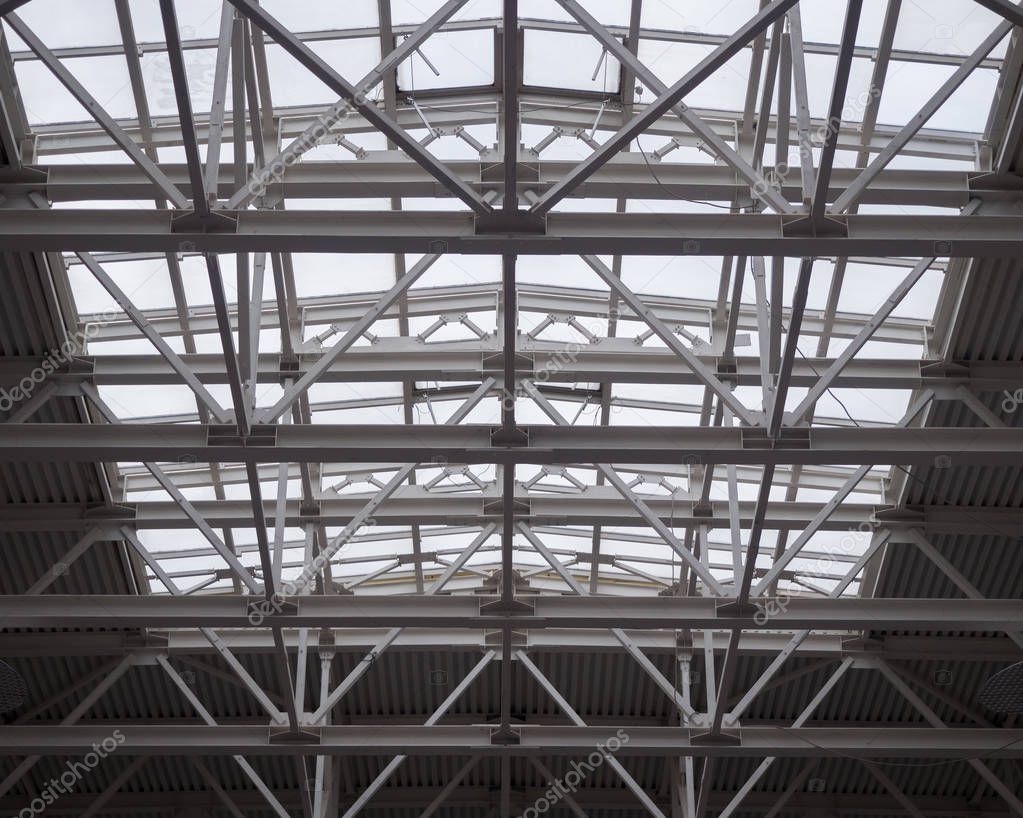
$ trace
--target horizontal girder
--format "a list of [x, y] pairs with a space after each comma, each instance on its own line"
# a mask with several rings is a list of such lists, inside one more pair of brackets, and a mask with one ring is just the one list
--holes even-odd
[[[841, 532], [856, 531], [859, 526], [881, 525], [892, 530], [914, 527], [937, 533], [996, 533], [1008, 537], [1023, 536], [1023, 512], [1017, 509], [934, 505], [893, 508], [865, 503], [846, 502], [834, 509], [818, 530]], [[74, 531], [95, 526], [115, 528], [124, 525], [140, 529], [191, 529], [195, 524], [177, 503], [168, 501], [122, 502], [107, 508], [72, 504], [8, 504], [0, 520], [0, 532], [23, 531]], [[434, 525], [439, 526], [480, 526], [501, 520], [502, 496], [496, 488], [481, 494], [430, 492], [419, 485], [400, 487], [372, 513], [378, 526]], [[557, 494], [527, 491], [520, 487], [516, 492], [516, 520], [536, 526], [595, 526], [632, 527], [648, 525], [614, 488], [607, 486], [590, 486], [577, 493]], [[666, 524], [677, 527], [705, 526], [712, 529], [729, 529], [729, 502], [721, 500], [705, 503], [675, 496], [639, 495], [645, 504]], [[313, 506], [294, 498], [284, 503], [284, 525], [295, 528], [312, 522], [332, 526], [346, 526], [373, 496], [355, 495], [319, 499]], [[822, 502], [778, 500], [768, 503], [763, 525], [766, 530], [800, 531], [808, 527], [821, 509]], [[254, 517], [250, 500], [195, 500], [190, 505], [214, 528], [250, 527]], [[746, 529], [752, 524], [757, 505], [752, 500], [737, 503], [737, 520]], [[267, 525], [277, 524], [276, 501], [267, 498], [263, 504]]]
[[[702, 385], [701, 379], [668, 349], [639, 347], [632, 339], [603, 338], [595, 345], [543, 342], [525, 343], [515, 356], [516, 377], [559, 383], [667, 383], [688, 386]], [[493, 376], [500, 386], [502, 359], [500, 347], [483, 340], [431, 345], [395, 338], [346, 351], [317, 379], [320, 383], [421, 381], [467, 382]], [[1023, 381], [1023, 362], [943, 362], [914, 359], [854, 359], [846, 365], [831, 384], [837, 388], [914, 390], [929, 387], [943, 388], [962, 384], [977, 392], [1013, 390]], [[99, 385], [154, 385], [185, 384], [183, 379], [162, 355], [105, 355], [75, 356], [74, 365], [52, 375], [58, 379], [89, 382]], [[762, 374], [759, 359], [751, 356], [723, 359], [708, 355], [697, 356], [721, 377], [742, 386], [761, 386]], [[261, 354], [256, 377], [260, 383], [280, 383], [286, 378], [299, 378], [323, 353], [315, 352], [298, 354], [297, 369], [279, 355]], [[209, 353], [180, 356], [193, 374], [204, 384], [224, 384], [228, 382], [223, 356]], [[795, 387], [813, 387], [834, 361], [828, 358], [808, 358], [795, 361], [790, 384]], [[43, 364], [43, 358], [4, 357], [0, 362], [0, 386], [11, 386]]]
[[[854, 799], [841, 794], [798, 792], [786, 802], [786, 814], [816, 818], [822, 814], [860, 818], [875, 816], [882, 818], [899, 814], [902, 808], [898, 801], [886, 794], [869, 795], [857, 793]], [[121, 790], [107, 799], [106, 808], [112, 813], [136, 816], [149, 814], [164, 815], [169, 807], [217, 809], [224, 803], [212, 790], [193, 790], [132, 792]], [[990, 798], [976, 800], [950, 796], [917, 796], [913, 801], [930, 818], [1010, 818], [1010, 813], [998, 799]], [[582, 809], [624, 811], [633, 815], [640, 806], [635, 796], [623, 787], [584, 786], [571, 794]], [[430, 804], [441, 794], [442, 787], [390, 785], [375, 792], [372, 805], [379, 810], [405, 810]], [[471, 786], [464, 783], [444, 798], [447, 806], [467, 808], [490, 805], [496, 808], [500, 794], [487, 786]], [[78, 816], [94, 802], [96, 795], [68, 792], [47, 807], [46, 814]], [[246, 814], [265, 808], [265, 799], [255, 790], [232, 789], [230, 799]], [[514, 788], [512, 805], [517, 815], [549, 793], [545, 788]], [[778, 801], [778, 793], [754, 790], [743, 798], [746, 809], [767, 811]], [[301, 810], [300, 790], [275, 787], [274, 794], [287, 809]], [[708, 803], [711, 809], [722, 809], [736, 796], [734, 792], [714, 791], [709, 794]], [[0, 810], [10, 810], [13, 815], [27, 804], [23, 796], [0, 797]], [[339, 797], [340, 806], [346, 807], [356, 800], [358, 793], [342, 792]], [[658, 793], [651, 793], [654, 800], [665, 813], [671, 810], [666, 798], [659, 800]], [[558, 767], [558, 774], [562, 776], [571, 768], [567, 762]]]
[[[608, 311], [607, 292], [579, 287], [560, 287], [520, 281], [517, 296], [518, 311], [607, 320]], [[444, 313], [492, 312], [496, 309], [499, 284], [477, 284], [416, 288], [407, 293], [407, 310], [409, 317], [433, 316]], [[335, 325], [346, 327], [358, 320], [379, 298], [379, 293], [326, 296], [300, 296], [295, 300], [306, 325]], [[682, 324], [688, 327], [711, 327], [715, 302], [708, 300], [643, 293], [644, 304], [658, 317], [670, 324]], [[801, 335], [821, 336], [826, 322], [832, 338], [852, 338], [871, 316], [839, 311], [826, 319], [823, 310], [806, 310]], [[141, 337], [136, 327], [124, 315], [114, 311], [101, 314], [84, 314], [82, 319], [94, 341]], [[929, 327], [929, 321], [892, 315], [879, 327], [873, 336], [875, 340], [920, 346]], [[180, 318], [174, 308], [142, 310], [144, 314], [161, 336], [181, 335]], [[198, 334], [217, 333], [217, 320], [212, 306], [192, 306], [188, 323], [189, 331]], [[125, 260], [162, 261], [166, 258], [157, 252], [119, 255], [98, 255], [97, 260], [105, 264]], [[754, 330], [758, 326], [755, 304], [739, 304], [737, 329]], [[261, 327], [279, 328], [277, 302], [263, 301]], [[859, 263], [880, 263], [886, 266], [906, 266], [906, 259], [852, 259]], [[626, 304], [617, 304], [618, 316], [624, 320], [639, 320]], [[400, 313], [395, 304], [381, 315], [381, 319], [395, 319]], [[233, 325], [237, 327], [237, 312], [229, 304], [229, 312]], [[790, 310], [783, 309], [783, 317], [790, 318]], [[362, 351], [355, 347], [346, 354]], [[385, 346], [389, 339], [382, 338], [380, 343]]]
[[[282, 181], [270, 189], [290, 199], [347, 199], [392, 197], [426, 197], [450, 195], [433, 177], [400, 153], [374, 152], [358, 162], [321, 162], [294, 165], [287, 170]], [[651, 200], [681, 198], [730, 202], [748, 194], [748, 185], [738, 185], [734, 170], [725, 166], [672, 163], [658, 163], [655, 180], [643, 158], [636, 154], [617, 155], [570, 195], [585, 198], [631, 198]], [[960, 171], [895, 169], [882, 172], [863, 193], [861, 203], [909, 206], [917, 205], [962, 208], [973, 195], [989, 201], [1018, 199], [1023, 192], [1019, 177], [998, 177], [988, 173]], [[53, 202], [144, 200], [155, 196], [155, 185], [135, 166], [121, 164], [31, 166], [19, 171], [0, 174], [0, 188], [15, 192], [39, 192]], [[519, 179], [520, 188], [542, 194], [573, 169], [573, 162], [539, 159], [535, 155], [522, 157], [531, 172]], [[489, 160], [448, 162], [448, 167], [480, 192], [500, 191], [503, 184], [503, 164]], [[833, 201], [861, 172], [854, 168], [837, 168], [832, 177], [828, 197]], [[192, 194], [186, 165], [161, 165], [161, 170], [190, 198]], [[781, 185], [781, 195], [791, 202], [801, 202], [801, 190], [797, 174], [791, 174]], [[220, 188], [226, 189], [234, 182], [233, 169], [221, 168]]]
[[[130, 631], [0, 633], [0, 656], [9, 657], [86, 656], [114, 656], [161, 653], [187, 655], [215, 653], [214, 647], [197, 628], [150, 629], [143, 636]], [[813, 658], [874, 657], [901, 660], [936, 660], [954, 656], [964, 661], [1012, 662], [1018, 658], [1019, 648], [1005, 636], [905, 636], [889, 634], [869, 640], [860, 640], [843, 633], [811, 633], [803, 639], [796, 651], [799, 657]], [[404, 628], [387, 650], [391, 652], [477, 652], [492, 646], [488, 634], [468, 629]], [[282, 638], [290, 650], [298, 647], [304, 635], [308, 650], [360, 654], [372, 650], [387, 633], [385, 628], [329, 628], [305, 631], [284, 627]], [[524, 646], [533, 652], [564, 652], [621, 653], [625, 648], [609, 631], [549, 628], [524, 632]], [[746, 655], [775, 656], [792, 640], [792, 628], [773, 627], [767, 631], [744, 631], [740, 636], [739, 651]], [[220, 631], [221, 642], [236, 653], [271, 653], [276, 649], [274, 637], [269, 628]], [[628, 639], [647, 653], [677, 654], [679, 644], [676, 630], [630, 630]], [[730, 635], [722, 630], [705, 634], [695, 629], [692, 643], [703, 646], [705, 637], [717, 654], [727, 650]]]
[[0, 426], [0, 448], [9, 462], [79, 461], [352, 462], [417, 462], [426, 465], [493, 463], [560, 464], [627, 461], [644, 463], [827, 464], [913, 464], [943, 468], [966, 465], [1018, 465], [1023, 459], [1023, 428], [787, 428], [770, 446], [762, 428], [619, 426], [612, 433], [598, 427], [524, 425], [528, 446], [493, 445], [494, 427], [483, 425], [316, 425], [254, 426], [250, 436], [241, 438], [233, 427], [154, 424], [95, 425], [32, 423]]
[[503, 613], [485, 606], [496, 598], [481, 596], [292, 596], [272, 606], [243, 596], [47, 596], [0, 596], [0, 620], [9, 628], [86, 628], [181, 627], [254, 628], [275, 625], [291, 627], [432, 627], [477, 629], [514, 628], [634, 628], [641, 629], [680, 628], [749, 629], [806, 628], [819, 630], [891, 629], [989, 631], [1015, 630], [1023, 619], [1023, 600], [832, 598], [791, 598], [778, 603], [765, 602], [771, 615], [765, 617], [758, 606], [736, 612], [721, 599], [688, 597], [602, 597], [554, 596], [520, 597], [530, 609]]
[[847, 215], [835, 217], [831, 231], [810, 231], [803, 216], [653, 213], [550, 213], [541, 232], [518, 231], [519, 223], [497, 226], [494, 232], [480, 232], [473, 213], [453, 211], [367, 211], [277, 210], [219, 211], [225, 218], [223, 233], [198, 230], [176, 220], [171, 211], [72, 209], [0, 211], [0, 251], [198, 251], [218, 253], [272, 251], [286, 252], [421, 253], [556, 255], [560, 254], [710, 256], [743, 254], [793, 257], [829, 255], [973, 257], [1015, 257], [1023, 246], [1023, 215]]
[[[270, 731], [264, 726], [159, 724], [155, 725], [122, 725], [117, 728], [123, 734], [122, 748], [135, 754], [176, 755], [386, 755], [434, 756], [439, 755], [519, 756], [560, 755], [584, 758], [598, 747], [608, 747], [608, 727], [570, 727], [529, 724], [515, 727], [518, 743], [492, 742], [493, 725], [436, 725], [432, 726], [336, 725], [309, 727], [300, 737]], [[945, 730], [897, 727], [875, 728], [818, 727], [807, 728], [743, 727], [737, 741], [700, 741], [701, 728], [630, 726], [619, 731], [617, 756], [776, 757], [814, 757], [823, 753], [862, 758], [888, 757], [911, 758], [968, 758], [998, 754], [999, 759], [1023, 758], [1023, 729], [964, 728]], [[0, 733], [0, 752], [53, 755], [80, 755], [110, 737], [110, 724], [63, 726], [6, 726]]]

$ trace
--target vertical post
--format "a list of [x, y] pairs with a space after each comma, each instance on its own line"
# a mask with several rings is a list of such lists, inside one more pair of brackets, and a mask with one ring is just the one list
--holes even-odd
[[517, 184], [517, 166], [520, 141], [518, 90], [520, 78], [519, 50], [520, 44], [518, 29], [518, 0], [504, 0], [503, 7], [503, 95], [504, 117], [503, 146], [504, 172], [504, 188], [503, 209], [505, 213], [516, 213], [519, 208]]

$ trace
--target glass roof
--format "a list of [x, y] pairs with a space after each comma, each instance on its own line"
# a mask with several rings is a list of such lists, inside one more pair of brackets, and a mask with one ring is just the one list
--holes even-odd
[[[563, 167], [586, 159], [621, 124], [623, 104], [640, 108], [657, 94], [624, 72], [621, 65], [554, 0], [520, 0], [523, 66], [519, 96], [524, 170]], [[175, 134], [178, 110], [157, 0], [128, 0], [141, 69], [142, 99], [133, 84], [113, 0], [33, 0], [17, 13], [61, 63], [161, 167], [183, 166], [186, 155]], [[465, 5], [399, 66], [393, 91], [399, 121], [437, 158], [479, 178], [499, 162], [501, 7], [495, 0], [477, 0]], [[836, 172], [862, 168], [994, 29], [1000, 19], [971, 0], [904, 2], [876, 112], [876, 141], [864, 157], [859, 149], [887, 4], [865, 1], [835, 164]], [[311, 358], [340, 339], [353, 317], [420, 259], [413, 256], [299, 253], [286, 265], [257, 253], [244, 258], [247, 277], [262, 268], [260, 354], [274, 362], [283, 350], [276, 286], [287, 286], [294, 315], [283, 333], [298, 352]], [[752, 260], [680, 255], [608, 258], [625, 285], [671, 318], [673, 330], [698, 352], [760, 360]], [[499, 257], [445, 255], [410, 288], [405, 317], [391, 311], [352, 347], [366, 356], [500, 351]], [[669, 351], [635, 315], [608, 322], [608, 286], [578, 257], [522, 256], [518, 265], [520, 350]], [[104, 269], [180, 355], [221, 354], [203, 257], [185, 249], [170, 262], [161, 254], [100, 254]], [[35, 164], [100, 169], [132, 163], [7, 22], [3, 25], [29, 122], [37, 134]], [[916, 259], [817, 259], [798, 353], [807, 362], [837, 356], [886, 299]], [[416, 587], [409, 555], [421, 549], [425, 573], [437, 575], [474, 539], [478, 526], [366, 526], [333, 558], [332, 579], [362, 593], [402, 592]], [[681, 167], [721, 168], [725, 163], [674, 117], [664, 117], [631, 143], [628, 156], [654, 197], [567, 197], [556, 207], [563, 212], [708, 213], [750, 206], [750, 202], [679, 197], [662, 181]], [[451, 416], [479, 381], [392, 380], [375, 371], [371, 378], [313, 385], [308, 394], [311, 423], [438, 423]], [[720, 3], [643, 0], [637, 56], [662, 84], [673, 84], [758, 10], [755, 0]], [[1006, 43], [1004, 38], [893, 160], [890, 169], [983, 170], [981, 151]], [[576, 425], [693, 426], [708, 422], [704, 386], [614, 381], [603, 409], [600, 383], [550, 381], [550, 400]], [[322, 3], [263, 0], [262, 5], [352, 84], [371, 73], [383, 56], [377, 0]], [[222, 179], [261, 150], [288, 145], [336, 95], [269, 38], [250, 51], [262, 113], [275, 125], [265, 148], [247, 141], [240, 153], [224, 128]], [[603, 526], [601, 536], [600, 589], [613, 593], [662, 591], [683, 576], [677, 555], [651, 528]], [[764, 94], [766, 71], [751, 89], [754, 49], [747, 46], [685, 100], [747, 157], [756, 122], [747, 121], [747, 102]], [[856, 358], [902, 360], [928, 358], [927, 333], [950, 265], [932, 264]], [[86, 353], [97, 356], [153, 356], [155, 352], [79, 258], [68, 256], [70, 282], [82, 325], [96, 326]], [[216, 87], [220, 0], [176, 0], [195, 121], [207, 125]], [[815, 122], [827, 118], [845, 2], [801, 3], [809, 113]], [[820, 531], [784, 574], [780, 587], [796, 593], [828, 594], [870, 542], [870, 531]], [[141, 536], [176, 582], [201, 594], [231, 588], [223, 563], [197, 530], [145, 529]], [[383, 135], [355, 115], [341, 118], [296, 168], [325, 173], [402, 160]], [[823, 395], [813, 410], [814, 426], [893, 425], [906, 412], [910, 390], [834, 387]], [[101, 395], [124, 422], [199, 423], [194, 394], [181, 384], [146, 387], [103, 385]], [[356, 195], [285, 193], [281, 205], [291, 210], [460, 210], [460, 201], [419, 192], [394, 198], [368, 184]], [[404, 496], [490, 498], [501, 494], [494, 466], [421, 465]], [[189, 500], [249, 499], [244, 467], [171, 462], [162, 466]], [[312, 471], [316, 499], [370, 499], [398, 468], [384, 464], [322, 463]], [[702, 469], [620, 466], [637, 496], [686, 508], [704, 492]], [[521, 467], [515, 475], [522, 495], [558, 497], [609, 492], [592, 465], [564, 468]], [[778, 469], [771, 499], [826, 503], [853, 469], [833, 466]], [[549, 548], [580, 577], [590, 572], [591, 527], [547, 527], [542, 536]], [[167, 501], [169, 497], [139, 463], [122, 463], [117, 470], [125, 502]], [[397, 46], [443, 4], [437, 0], [392, 1], [389, 9]], [[501, 563], [497, 533], [470, 559], [450, 589], [471, 592]], [[564, 590], [564, 583], [525, 538], [516, 538], [516, 564], [536, 588]], [[766, 288], [791, 307], [800, 259], [766, 260]], [[873, 468], [844, 502], [864, 506], [889, 503], [890, 468]], [[52, 202], [54, 208], [153, 209], [154, 199], [90, 197], [85, 189], [79, 196]], [[724, 583], [733, 580], [729, 530], [704, 531], [713, 573]], [[585, 8], [621, 39], [630, 27], [630, 1], [600, 0]], [[296, 576], [307, 558], [306, 531], [283, 529], [284, 577]], [[862, 204], [860, 213], [959, 213], [959, 206], [873, 202]], [[739, 503], [754, 503], [761, 470], [741, 468], [731, 489]], [[230, 309], [238, 316], [239, 256], [220, 256]], [[255, 528], [232, 531], [243, 564], [259, 571]], [[467, 422], [499, 423], [498, 394], [472, 409]], [[727, 504], [730, 474], [719, 467], [705, 496]], [[270, 407], [284, 392], [278, 383], [260, 382], [255, 403]], [[277, 466], [259, 469], [264, 498], [279, 496]], [[768, 530], [760, 549], [764, 569], [786, 536]], [[291, 500], [304, 494], [300, 468], [291, 463], [284, 484]], [[521, 422], [548, 423], [540, 407], [522, 399]], [[738, 386], [734, 394], [750, 407], [762, 400], [760, 387]], [[232, 405], [228, 386], [216, 382], [207, 388], [222, 406]], [[798, 178], [799, 151], [791, 144], [782, 160]], [[765, 157], [776, 156], [776, 132], [769, 131]], [[384, 107], [387, 95], [379, 84], [368, 96]], [[793, 386], [788, 403], [797, 405], [808, 389]], [[229, 90], [224, 101], [230, 124], [235, 103]], [[672, 529], [681, 540], [695, 533], [680, 524]], [[735, 270], [744, 278], [732, 300]], [[328, 540], [342, 527], [326, 526]], [[152, 575], [153, 592], [166, 591]]]

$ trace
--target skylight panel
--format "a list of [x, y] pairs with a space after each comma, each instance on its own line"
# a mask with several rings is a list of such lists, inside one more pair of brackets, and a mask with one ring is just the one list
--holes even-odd
[[524, 33], [524, 82], [527, 86], [572, 88], [600, 93], [616, 93], [619, 85], [619, 70], [617, 60], [603, 52], [601, 44], [590, 35], [527, 29]]
[[[396, 25], [405, 25], [422, 23], [436, 12], [443, 4], [444, 0], [391, 0], [392, 22]], [[499, 0], [470, 0], [454, 15], [453, 20], [469, 20], [499, 17], [501, 13]]]
[[394, 281], [394, 263], [391, 257], [381, 254], [361, 254], [357, 255], [308, 253], [301, 256], [301, 263], [296, 265], [295, 275], [297, 292], [302, 296], [357, 293], [388, 289]]
[[[839, 303], [839, 310], [872, 314], [884, 301], [902, 278], [907, 274], [908, 270], [901, 268], [848, 263], [845, 275], [856, 282], [857, 286], [844, 288]], [[928, 318], [933, 315], [938, 293], [944, 278], [943, 271], [933, 268], [926, 273], [894, 310], [893, 315], [918, 318]]]
[[262, 0], [261, 5], [292, 32], [314, 32], [375, 27], [379, 24], [377, 0], [346, 0], [342, 2], [294, 2], [294, 0]]
[[[30, 123], [50, 123], [93, 122], [92, 116], [56, 78], [44, 64], [36, 59], [16, 62], [15, 71], [20, 87], [32, 90], [26, 101], [26, 113]], [[135, 117], [135, 110], [127, 67], [123, 58], [116, 56], [98, 56], [68, 59], [63, 62], [85, 89], [113, 116], [120, 118]], [[34, 32], [49, 46], [44, 29]]]
[[[145, 85], [147, 90], [147, 102], [151, 116], [177, 116], [177, 101], [171, 71], [169, 58], [165, 50], [144, 53], [141, 61]], [[208, 113], [211, 107], [216, 71], [216, 48], [189, 49], [184, 52], [184, 62], [193, 108], [197, 113]], [[130, 95], [130, 88], [125, 89]]]
[[[972, 0], [931, 0], [931, 2], [917, 2], [904, 4], [900, 12], [899, 23], [895, 33], [894, 49], [965, 56], [975, 49], [1002, 20], [999, 16]], [[1006, 45], [1003, 41], [992, 54], [997, 57], [1004, 56]]]
[[756, 14], [758, 7], [756, 0], [731, 0], [731, 2], [707, 3], [696, 0], [686, 0], [679, 2], [672, 0], [644, 0], [642, 11], [642, 24], [644, 28], [665, 29], [687, 32], [712, 33], [730, 32]]
[[[880, 122], [901, 125], [910, 119], [954, 71], [952, 66], [902, 63], [893, 68], [885, 87], [878, 118]], [[926, 123], [926, 127], [939, 129], [983, 131], [998, 81], [998, 72], [978, 67]]]
[[[223, 4], [218, 0], [176, 0], [175, 6], [182, 41], [197, 39], [217, 39]], [[128, 0], [131, 12], [137, 41], [144, 43], [165, 43], [165, 36], [159, 8], [159, 0]], [[78, 0], [75, 4], [80, 10], [83, 5], [82, 0]], [[108, 0], [101, 0], [105, 4], [114, 5]], [[113, 16], [112, 7], [108, 13]]]
[[493, 33], [487, 29], [476, 30], [452, 32], [439, 32], [432, 35], [422, 48], [399, 66], [398, 75], [398, 88], [411, 94], [418, 91], [449, 87], [490, 86], [494, 81]]
[[[119, 44], [121, 40], [120, 30], [114, 10], [113, 0], [35, 0], [20, 7], [16, 13], [51, 49]], [[27, 49], [23, 41], [6, 26], [9, 46], [13, 52]], [[86, 5], [95, 3], [95, 8], [86, 9]]]
[[[741, 109], [749, 79], [750, 54], [748, 49], [743, 49], [685, 97], [685, 103], [690, 106], [718, 109]], [[639, 59], [667, 86], [673, 85], [717, 47], [699, 44], [642, 39], [639, 46]], [[645, 88], [637, 103], [652, 102], [658, 95], [651, 89]], [[637, 85], [643, 87], [641, 80]]]
[[[284, 106], [294, 106], [315, 104], [328, 105], [337, 101], [338, 96], [307, 69], [276, 44], [268, 44], [266, 50], [272, 97], [275, 105]], [[350, 83], [354, 85], [376, 67], [380, 60], [380, 43], [377, 37], [368, 36], [342, 40], [310, 42], [309, 47]]]
[[[586, 11], [595, 17], [601, 24], [609, 26], [625, 26], [629, 25], [630, 5], [630, 0], [588, 0], [584, 5]], [[574, 21], [574, 18], [553, 0], [520, 0], [519, 9], [520, 18], [532, 18], [545, 20]]]
[[[799, 4], [804, 43], [812, 43], [837, 44], [841, 39], [844, 24], [846, 4], [843, 0], [816, 0], [812, 2]], [[857, 30], [856, 42], [858, 46], [873, 48], [877, 46], [888, 0], [864, 0]], [[928, 5], [934, 4], [934, 0], [927, 0]], [[912, 5], [906, 2], [903, 6]], [[905, 12], [904, 7], [900, 14]]]

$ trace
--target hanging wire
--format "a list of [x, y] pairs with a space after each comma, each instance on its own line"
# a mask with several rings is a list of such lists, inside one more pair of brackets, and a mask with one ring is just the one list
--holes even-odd
[[[1023, 542], [1023, 536], [1017, 536], [1000, 531], [997, 527], [965, 510], [961, 509], [959, 513], [986, 528], [994, 535], [1007, 538], [1013, 543]], [[831, 387], [825, 390], [836, 402], [856, 428], [862, 428], [861, 424], [855, 419], [845, 404], [835, 394]], [[901, 472], [909, 479], [925, 488], [930, 488], [927, 481], [913, 473], [905, 467], [899, 464], [893, 464], [894, 468]], [[805, 361], [813, 373], [820, 379], [821, 374], [813, 365], [810, 360], [800, 348], [797, 341], [796, 350]], [[946, 499], [938, 498], [946, 506], [956, 505]]]
[[688, 198], [679, 195], [673, 190], [665, 184], [657, 174], [650, 162], [650, 156], [647, 155], [647, 151], [643, 150], [642, 143], [637, 135], [636, 143], [639, 147], [639, 154], [642, 158], [643, 163], [647, 165], [647, 169], [654, 180], [668, 195], [681, 201], [687, 201], [695, 205], [705, 205], [709, 208], [716, 208], [721, 211], [731, 211], [731, 205], [719, 205], [714, 201], [707, 201], [697, 198]]

